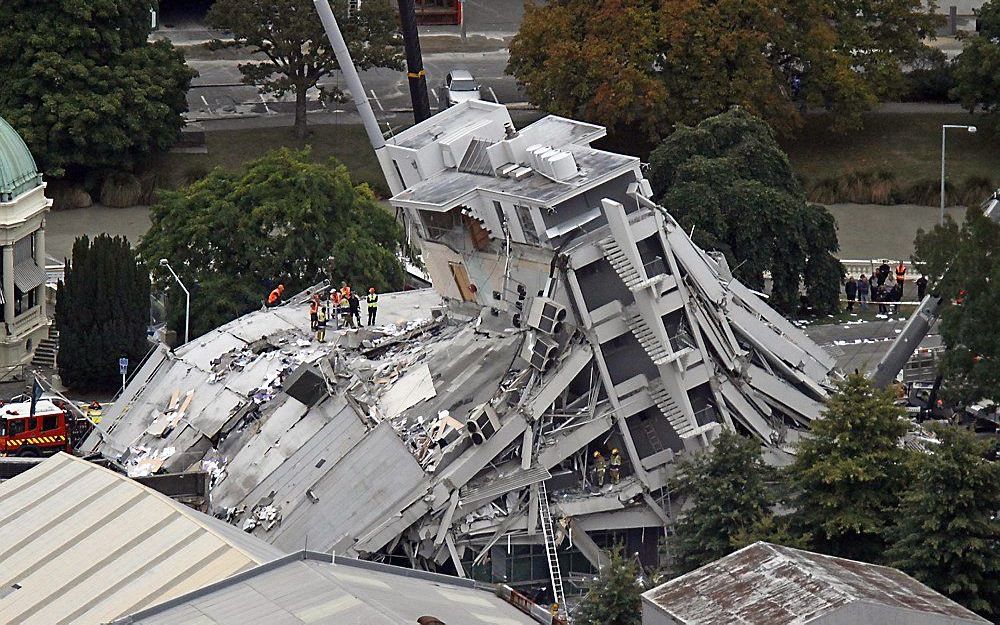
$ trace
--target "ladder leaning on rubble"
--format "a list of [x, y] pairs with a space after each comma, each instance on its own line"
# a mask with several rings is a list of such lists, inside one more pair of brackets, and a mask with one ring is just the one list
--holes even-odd
[[539, 482], [538, 496], [539, 502], [539, 519], [541, 523], [554, 599], [560, 616], [568, 619], [568, 614], [565, 604], [565, 598], [552, 520], [546, 488], [544, 482]]

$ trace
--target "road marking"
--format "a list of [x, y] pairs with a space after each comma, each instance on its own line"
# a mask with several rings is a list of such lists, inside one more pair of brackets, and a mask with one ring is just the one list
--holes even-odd
[[436, 88], [434, 88], [430, 90], [431, 92], [434, 96], [436, 101], [436, 105], [440, 108], [441, 101]]
[[200, 97], [209, 113], [209, 114], [214, 115], [214, 112], [208, 102], [204, 95], [200, 96]]
[[372, 97], [378, 106], [381, 112], [385, 113], [385, 110], [382, 105], [375, 92], [374, 89], [370, 90]]
[[258, 92], [258, 96], [262, 104], [264, 105], [265, 111], [268, 114], [273, 114], [264, 98], [262, 93]]
[[492, 87], [487, 87], [492, 96], [495, 103], [499, 104], [499, 101]]

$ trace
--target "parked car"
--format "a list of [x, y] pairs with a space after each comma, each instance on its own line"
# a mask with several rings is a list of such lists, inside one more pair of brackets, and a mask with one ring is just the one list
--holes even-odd
[[480, 87], [475, 79], [468, 70], [453, 70], [447, 74], [445, 82], [445, 88], [447, 103], [449, 107], [464, 101], [475, 100], [481, 100]]

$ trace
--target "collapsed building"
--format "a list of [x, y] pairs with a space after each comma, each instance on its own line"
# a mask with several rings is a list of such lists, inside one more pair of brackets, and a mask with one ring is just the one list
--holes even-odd
[[[99, 452], [134, 475], [202, 469], [211, 472], [211, 511], [286, 552], [305, 549], [390, 560], [508, 583], [549, 583], [560, 600], [563, 577], [590, 573], [603, 562], [604, 548], [619, 540], [650, 562], [679, 507], [667, 488], [681, 456], [707, 447], [723, 427], [757, 438], [779, 461], [819, 412], [837, 374], [831, 357], [732, 275], [723, 257], [698, 249], [665, 208], [653, 204], [639, 159], [592, 148], [604, 128], [551, 115], [518, 130], [501, 104], [464, 102], [397, 135], [385, 145], [401, 190], [389, 201], [405, 215], [435, 289], [383, 295], [379, 328], [330, 332], [332, 343], [317, 343], [308, 327], [308, 293], [297, 295], [285, 306], [253, 312], [172, 351], [161, 346], [143, 363], [121, 397], [84, 445], [84, 451]], [[598, 484], [593, 453], [608, 454], [619, 448], [623, 461], [620, 479]]]

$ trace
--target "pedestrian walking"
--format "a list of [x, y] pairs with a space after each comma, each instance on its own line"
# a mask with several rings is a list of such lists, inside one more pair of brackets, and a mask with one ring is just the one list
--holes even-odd
[[867, 309], [867, 303], [869, 299], [869, 292], [870, 288], [868, 280], [864, 274], [861, 275], [857, 283], [857, 288], [858, 300], [860, 304], [860, 311], [863, 312]]
[[368, 326], [374, 326], [377, 312], [378, 300], [378, 295], [375, 288], [371, 287], [366, 298], [368, 314]]
[[926, 294], [928, 280], [925, 274], [921, 273], [920, 278], [916, 281], [918, 300], [923, 300]]
[[325, 310], [320, 307], [317, 312], [316, 331], [316, 340], [321, 343], [325, 342], [325, 337], [327, 322], [327, 316]]
[[853, 275], [849, 275], [844, 287], [848, 302], [847, 307], [847, 312], [853, 312], [854, 303], [857, 295], [858, 288], [858, 284]]

